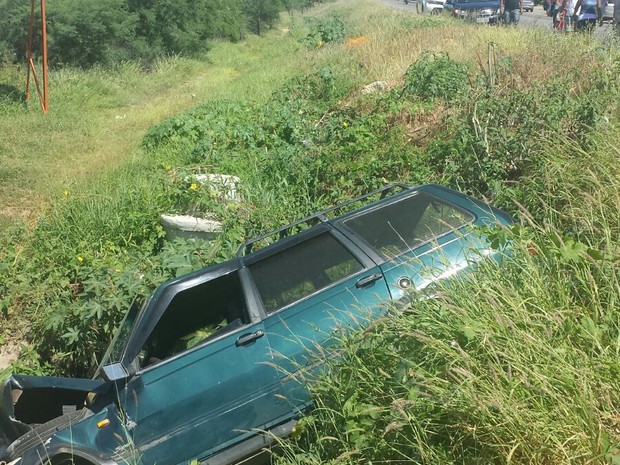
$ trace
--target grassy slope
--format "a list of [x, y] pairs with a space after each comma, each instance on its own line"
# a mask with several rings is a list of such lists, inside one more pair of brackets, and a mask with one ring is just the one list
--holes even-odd
[[[578, 68], [583, 59], [580, 53], [569, 53], [582, 38], [555, 44], [551, 35], [540, 31], [511, 31], [492, 28], [479, 28], [428, 21], [428, 27], [409, 28], [403, 35], [403, 25], [412, 17], [408, 14], [393, 11], [370, 0], [359, 1], [341, 0], [335, 5], [329, 4], [324, 9], [347, 11], [348, 36], [363, 35], [368, 40], [348, 51], [341, 47], [327, 48], [318, 53], [302, 51], [294, 34], [288, 35], [279, 30], [271, 31], [266, 38], [251, 37], [241, 44], [216, 44], [204, 61], [175, 58], [164, 60], [146, 74], [130, 63], [112, 71], [96, 70], [86, 72], [75, 70], [52, 71], [50, 78], [51, 111], [46, 115], [42, 115], [34, 99], [28, 109], [6, 99], [0, 101], [0, 227], [17, 218], [35, 219], [50, 196], [98, 174], [103, 170], [121, 165], [140, 152], [139, 143], [146, 129], [168, 116], [207, 100], [222, 97], [262, 99], [288, 77], [304, 70], [327, 64], [335, 64], [361, 82], [379, 79], [392, 83], [400, 82], [405, 70], [423, 51], [444, 52], [461, 60], [486, 63], [488, 44], [493, 43], [499, 52], [511, 52], [516, 78], [528, 81], [551, 74], [561, 58], [563, 69]], [[24, 74], [13, 68], [0, 69], [0, 83], [20, 89], [24, 86]], [[286, 18], [292, 31], [303, 22], [298, 14], [294, 19]], [[546, 50], [539, 47], [542, 42], [551, 44]], [[312, 14], [324, 14], [318, 7]]]
[[[180, 58], [168, 58], [157, 64], [147, 74], [132, 64], [121, 65], [115, 70], [63, 70], [50, 73], [50, 112], [45, 116], [39, 109], [35, 98], [27, 110], [12, 102], [0, 102], [0, 226], [20, 217], [34, 219], [51, 195], [98, 176], [101, 172], [121, 165], [140, 153], [139, 144], [144, 133], [149, 127], [165, 118], [206, 100], [217, 98], [239, 98], [262, 99], [290, 75], [304, 68], [304, 61], [294, 52], [298, 46], [295, 41], [286, 39], [279, 29], [265, 38], [250, 37], [241, 44], [217, 43], [203, 61]], [[20, 88], [24, 77], [14, 69], [0, 69], [1, 82]]]

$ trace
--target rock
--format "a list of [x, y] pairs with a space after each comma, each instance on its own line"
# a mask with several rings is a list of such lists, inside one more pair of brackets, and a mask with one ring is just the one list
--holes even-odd
[[199, 238], [207, 240], [212, 240], [221, 232], [222, 224], [218, 221], [211, 218], [201, 218], [188, 215], [160, 215], [160, 222], [164, 228], [168, 240], [172, 240], [176, 238]]
[[368, 94], [380, 91], [385, 91], [387, 88], [387, 83], [384, 81], [376, 81], [374, 82], [369, 84], [363, 87], [361, 91], [364, 94]]
[[238, 193], [237, 186], [241, 180], [237, 177], [232, 175], [218, 174], [198, 174], [193, 176], [200, 184], [209, 184], [211, 191], [225, 200], [238, 201], [240, 200], [239, 191]]

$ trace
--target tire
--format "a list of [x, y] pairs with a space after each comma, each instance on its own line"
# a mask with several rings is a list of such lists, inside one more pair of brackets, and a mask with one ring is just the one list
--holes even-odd
[[51, 459], [51, 465], [94, 465], [90, 462], [80, 458], [74, 458], [70, 456], [63, 456], [59, 458], [55, 457]]
[[7, 462], [22, 456], [23, 453], [48, 439], [55, 432], [65, 429], [78, 422], [86, 414], [86, 410], [82, 409], [55, 418], [47, 422], [37, 426], [10, 444], [6, 451], [7, 455]]

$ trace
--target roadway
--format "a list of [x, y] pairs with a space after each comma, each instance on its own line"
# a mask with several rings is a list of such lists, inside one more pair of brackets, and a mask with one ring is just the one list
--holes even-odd
[[[534, 6], [534, 12], [524, 12], [521, 18], [519, 27], [530, 28], [552, 29], [553, 27], [551, 18], [547, 16], [541, 5]], [[396, 9], [416, 14], [416, 1], [410, 1], [406, 5], [403, 0], [377, 0], [381, 3]], [[595, 31], [596, 36], [604, 35], [611, 29], [611, 25], [609, 23], [605, 23], [602, 27], [597, 27]]]

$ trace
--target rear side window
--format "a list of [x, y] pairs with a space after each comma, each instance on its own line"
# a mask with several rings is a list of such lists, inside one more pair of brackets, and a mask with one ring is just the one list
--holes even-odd
[[362, 270], [362, 266], [356, 258], [330, 234], [326, 232], [261, 260], [249, 266], [250, 270], [267, 312], [273, 312]]
[[473, 215], [453, 205], [446, 203], [428, 195], [419, 193], [413, 196], [361, 214], [346, 220], [344, 224], [350, 229], [365, 240], [385, 258], [391, 258], [415, 248], [446, 233], [457, 229], [473, 220]]

